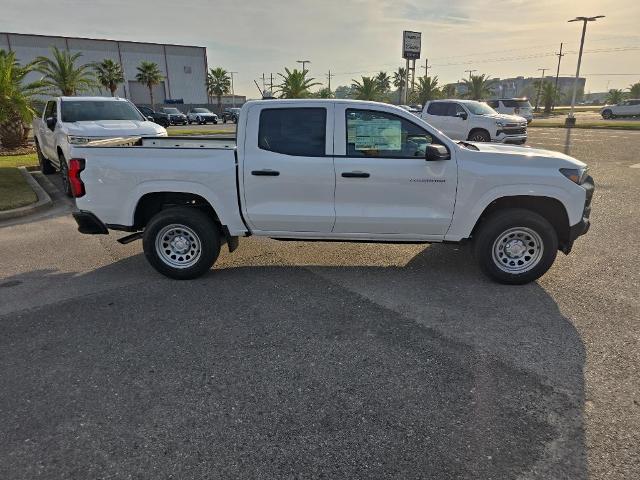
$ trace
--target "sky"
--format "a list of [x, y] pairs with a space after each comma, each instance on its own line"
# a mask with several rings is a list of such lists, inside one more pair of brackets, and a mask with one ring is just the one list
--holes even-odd
[[[429, 75], [437, 75], [441, 84], [459, 80], [470, 69], [496, 77], [539, 76], [539, 67], [555, 73], [559, 45], [563, 41], [566, 54], [562, 59], [561, 74], [575, 75], [582, 23], [567, 23], [574, 16], [607, 16], [588, 25], [581, 74], [587, 77], [586, 92], [604, 91], [608, 88], [625, 88], [640, 79], [640, 1], [636, 0], [504, 0], [497, 2], [482, 0], [260, 0], [112, 0], [105, 2], [98, 0], [0, 0], [0, 31], [206, 46], [209, 67], [220, 66], [236, 73], [235, 92], [253, 98], [259, 96], [254, 81], [265, 75], [299, 67], [295, 60], [310, 60], [309, 75], [325, 85], [329, 69], [334, 73], [332, 88], [381, 71], [392, 72], [405, 63], [401, 56], [402, 30], [422, 31], [422, 57], [417, 63], [423, 67], [425, 57], [429, 59]], [[424, 68], [419, 68], [415, 75], [424, 75]]]

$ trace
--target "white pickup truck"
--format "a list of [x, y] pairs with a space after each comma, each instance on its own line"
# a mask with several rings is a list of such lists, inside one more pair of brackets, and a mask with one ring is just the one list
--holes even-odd
[[523, 144], [527, 141], [527, 120], [521, 116], [502, 114], [497, 112], [486, 103], [473, 100], [450, 99], [448, 100], [435, 100], [427, 102], [422, 110], [421, 117], [426, 121], [443, 132], [452, 139], [479, 142], [489, 142]]
[[413, 114], [392, 105], [348, 100], [264, 100], [248, 102], [242, 109], [238, 122], [237, 143], [232, 139], [164, 138], [95, 142], [89, 145], [72, 147], [69, 171], [70, 182], [79, 210], [73, 213], [81, 233], [106, 234], [109, 229], [135, 232], [118, 241], [124, 244], [141, 237], [146, 258], [159, 272], [176, 279], [191, 279], [209, 271], [225, 242], [233, 252], [240, 236], [254, 235], [279, 239], [384, 242], [460, 242], [471, 239], [481, 270], [500, 283], [521, 284], [539, 278], [553, 263], [558, 249], [568, 254], [575, 239], [588, 231], [590, 206], [594, 186], [585, 164], [561, 153], [503, 145], [455, 142]]
[[65, 160], [70, 158], [70, 145], [81, 145], [97, 139], [128, 136], [167, 136], [167, 130], [145, 118], [133, 104], [126, 99], [110, 97], [59, 97], [47, 102], [40, 118], [35, 118], [33, 124], [33, 132], [36, 150], [42, 172], [48, 174], [58, 169], [62, 176], [65, 193], [71, 194], [67, 178], [67, 164]]

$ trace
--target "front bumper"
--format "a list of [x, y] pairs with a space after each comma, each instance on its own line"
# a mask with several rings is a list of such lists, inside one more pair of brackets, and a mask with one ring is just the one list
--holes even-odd
[[514, 135], [509, 135], [502, 132], [498, 132], [498, 134], [493, 141], [497, 143], [514, 144], [522, 144], [526, 143], [528, 137], [526, 133], [522, 134]]
[[592, 176], [588, 176], [586, 180], [583, 182], [582, 187], [586, 189], [585, 205], [583, 211], [582, 219], [574, 225], [569, 227], [568, 238], [566, 244], [562, 246], [561, 250], [567, 254], [570, 252], [574, 241], [579, 237], [587, 233], [590, 228], [590, 223], [591, 203], [595, 187]]
[[85, 234], [108, 234], [108, 230], [104, 223], [96, 216], [92, 213], [87, 211], [79, 210], [72, 212], [72, 215], [78, 225], [78, 232]]

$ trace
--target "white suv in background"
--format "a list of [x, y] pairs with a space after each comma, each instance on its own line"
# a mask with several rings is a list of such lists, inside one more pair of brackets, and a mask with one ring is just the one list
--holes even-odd
[[476, 142], [492, 142], [518, 144], [524, 144], [527, 139], [527, 122], [523, 117], [511, 115], [500, 114], [483, 102], [468, 100], [450, 99], [446, 100], [437, 100], [426, 102], [420, 117], [452, 139], [459, 140], [468, 140]]
[[527, 120], [529, 124], [533, 119], [533, 109], [528, 99], [526, 98], [512, 98], [506, 99], [487, 100], [487, 104], [499, 113], [521, 116]]
[[629, 99], [615, 105], [608, 105], [601, 109], [601, 115], [603, 119], [609, 119], [617, 117], [632, 116], [640, 116], [640, 99]]

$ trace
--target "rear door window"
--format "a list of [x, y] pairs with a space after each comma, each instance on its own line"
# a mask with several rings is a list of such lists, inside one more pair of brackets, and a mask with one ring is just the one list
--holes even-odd
[[448, 116], [448, 110], [450, 103], [448, 102], [437, 102], [435, 103], [431, 103], [428, 108], [427, 113], [431, 115], [438, 116]]
[[260, 114], [258, 140], [258, 145], [260, 149], [288, 155], [312, 157], [324, 156], [326, 147], [326, 121], [327, 113], [326, 108], [279, 108], [277, 109], [263, 109]]

